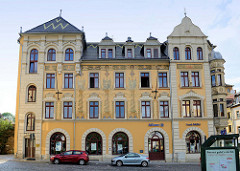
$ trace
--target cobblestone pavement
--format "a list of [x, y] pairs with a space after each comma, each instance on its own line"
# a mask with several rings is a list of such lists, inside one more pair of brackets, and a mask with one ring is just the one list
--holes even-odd
[[48, 162], [30, 161], [20, 161], [13, 159], [0, 158], [0, 171], [74, 171], [81, 170], [96, 171], [107, 170], [112, 171], [110, 170], [123, 171], [121, 170], [127, 171], [129, 170], [134, 171], [145, 170], [158, 171], [156, 170], [165, 171], [200, 171], [200, 165], [198, 164], [188, 164], [164, 163], [152, 162], [148, 167], [132, 166], [121, 166], [123, 167], [111, 166], [109, 163], [105, 162], [90, 161], [88, 164], [83, 166], [75, 164], [57, 164], [59, 165], [52, 164]]

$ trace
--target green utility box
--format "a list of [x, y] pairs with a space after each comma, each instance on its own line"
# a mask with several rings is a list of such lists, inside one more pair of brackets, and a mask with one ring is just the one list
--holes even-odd
[[202, 171], [239, 171], [239, 158], [238, 139], [239, 135], [237, 134], [234, 134], [230, 135], [217, 135], [211, 136], [202, 144], [201, 149], [201, 167]]

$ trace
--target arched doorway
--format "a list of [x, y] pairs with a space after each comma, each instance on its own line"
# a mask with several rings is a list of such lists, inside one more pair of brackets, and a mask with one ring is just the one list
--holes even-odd
[[164, 147], [164, 139], [161, 133], [156, 131], [155, 131], [151, 133], [148, 138], [149, 155], [150, 160], [165, 160]]
[[185, 139], [186, 141], [186, 153], [200, 153], [201, 145], [201, 138], [200, 134], [196, 131], [192, 131], [188, 132]]
[[93, 133], [89, 133], [86, 138], [86, 144], [85, 149], [88, 153], [88, 154], [92, 155], [90, 154], [95, 155], [102, 155], [102, 139], [101, 135], [95, 132], [91, 132]]
[[55, 133], [51, 136], [50, 141], [50, 152], [51, 156], [53, 154], [59, 154], [65, 151], [66, 151], [66, 139], [65, 135], [59, 132], [58, 132], [56, 133]]
[[118, 132], [114, 134], [112, 140], [112, 154], [115, 155], [121, 154], [125, 154], [129, 152], [129, 140], [127, 134], [126, 134], [122, 132]]

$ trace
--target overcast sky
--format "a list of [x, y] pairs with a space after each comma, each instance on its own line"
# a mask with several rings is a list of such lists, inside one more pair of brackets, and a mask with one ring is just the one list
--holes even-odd
[[28, 30], [52, 19], [58, 16], [60, 9], [64, 10], [61, 16], [80, 29], [84, 26], [87, 42], [95, 42], [99, 41], [104, 37], [106, 32], [116, 41], [126, 41], [127, 37], [131, 36], [134, 41], [145, 41], [150, 32], [162, 42], [166, 40], [168, 35], [172, 32], [174, 27], [179, 24], [184, 16], [184, 8], [186, 8], [187, 16], [191, 18], [194, 24], [200, 27], [203, 32], [213, 44], [218, 46], [215, 50], [220, 52], [226, 61], [225, 66], [225, 73], [226, 83], [235, 85], [234, 88], [240, 91], [240, 53], [239, 49], [240, 45], [240, 0], [169, 0], [123, 0], [119, 1], [109, 0], [42, 0], [38, 1], [30, 0], [0, 0], [0, 66], [1, 70], [0, 75], [0, 113], [7, 112], [15, 114], [17, 79], [17, 72], [19, 52], [19, 45], [17, 42], [21, 25], [24, 31]]

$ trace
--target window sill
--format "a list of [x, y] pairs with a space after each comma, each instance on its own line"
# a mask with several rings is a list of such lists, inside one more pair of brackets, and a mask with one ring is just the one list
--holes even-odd
[[57, 90], [54, 88], [45, 88], [45, 90]]
[[151, 90], [153, 88], [147, 87], [142, 87], [138, 89], [142, 90]]
[[90, 90], [100, 90], [100, 88], [87, 88]]
[[64, 91], [73, 90], [75, 89], [73, 88], [63, 88], [62, 90]]
[[179, 88], [186, 89], [201, 89], [203, 87], [199, 86], [201, 87], [196, 87], [190, 86], [188, 87], [181, 87]]
[[158, 90], [162, 90], [166, 89], [169, 90], [171, 88], [167, 87], [158, 87]]
[[126, 90], [126, 88], [114, 88], [114, 90]]

